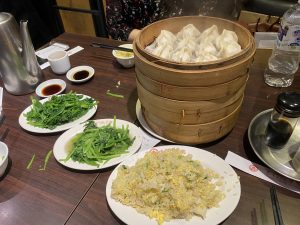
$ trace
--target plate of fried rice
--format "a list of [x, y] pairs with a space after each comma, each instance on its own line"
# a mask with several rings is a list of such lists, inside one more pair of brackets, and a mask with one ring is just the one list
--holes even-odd
[[239, 178], [231, 166], [218, 156], [209, 152], [195, 147], [176, 145], [168, 145], [152, 148], [146, 151], [140, 152], [128, 158], [115, 168], [108, 180], [106, 188], [106, 195], [108, 203], [114, 214], [127, 224], [160, 225], [179, 225], [183, 224], [190, 225], [212, 225], [221, 223], [224, 220], [234, 211], [239, 201], [241, 193]]

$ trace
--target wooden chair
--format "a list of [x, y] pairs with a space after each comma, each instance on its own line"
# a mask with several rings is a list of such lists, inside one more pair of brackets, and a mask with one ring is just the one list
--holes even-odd
[[56, 4], [53, 5], [57, 15], [58, 20], [60, 20], [60, 24], [59, 26], [63, 33], [65, 30], [66, 32], [83, 34], [87, 35], [103, 37], [109, 37], [106, 29], [105, 14], [103, 3], [101, 0], [72, 1], [70, 0], [56, 0]]

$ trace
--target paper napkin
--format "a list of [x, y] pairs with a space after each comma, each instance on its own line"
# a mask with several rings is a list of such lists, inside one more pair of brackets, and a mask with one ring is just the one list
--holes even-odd
[[280, 186], [297, 193], [300, 194], [300, 183], [296, 181], [287, 178], [277, 173], [270, 169], [252, 162], [230, 151], [228, 151], [225, 161], [227, 162], [234, 167], [243, 171], [249, 174], [257, 177], [264, 180], [275, 184]]

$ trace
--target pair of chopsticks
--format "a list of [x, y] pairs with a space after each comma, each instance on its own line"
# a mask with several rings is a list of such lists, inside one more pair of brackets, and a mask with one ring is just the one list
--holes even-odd
[[275, 225], [284, 225], [281, 214], [281, 212], [277, 196], [275, 187], [273, 184], [271, 188], [270, 187], [270, 192], [272, 205], [273, 213], [274, 217]]
[[100, 43], [93, 43], [89, 46], [96, 47], [98, 47], [108, 49], [117, 50], [129, 52], [133, 52], [133, 49], [121, 47], [109, 45]]

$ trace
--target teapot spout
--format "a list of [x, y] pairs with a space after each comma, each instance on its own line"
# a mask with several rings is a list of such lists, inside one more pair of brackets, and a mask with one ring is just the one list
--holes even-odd
[[31, 39], [28, 29], [28, 21], [26, 20], [21, 20], [20, 23], [20, 33], [22, 45], [22, 55], [23, 61], [27, 71], [31, 76], [35, 77], [38, 81], [39, 83], [43, 78], [43, 74], [38, 63], [33, 45]]

